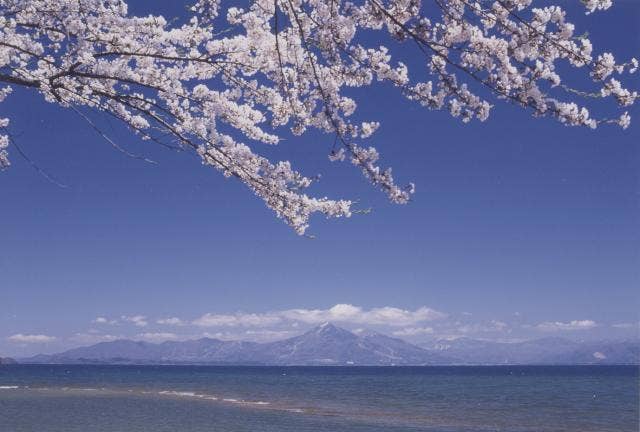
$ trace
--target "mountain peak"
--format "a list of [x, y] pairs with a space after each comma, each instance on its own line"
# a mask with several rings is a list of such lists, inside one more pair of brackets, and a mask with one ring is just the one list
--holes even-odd
[[346, 335], [347, 334], [351, 335], [353, 334], [349, 331], [340, 327], [338, 327], [333, 324], [329, 322], [324, 322], [324, 323], [312, 329], [307, 333], [311, 334], [326, 335], [334, 334], [339, 335], [337, 334], [342, 334]]
[[325, 331], [330, 330], [337, 329], [337, 327], [331, 323], [327, 321], [319, 325], [316, 329], [319, 331]]

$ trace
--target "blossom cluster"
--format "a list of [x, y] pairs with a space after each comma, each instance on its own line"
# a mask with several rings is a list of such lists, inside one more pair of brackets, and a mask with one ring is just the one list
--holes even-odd
[[[445, 109], [464, 122], [487, 119], [494, 103], [505, 101], [532, 111], [532, 115], [554, 117], [564, 124], [594, 128], [603, 123], [616, 123], [626, 129], [629, 125], [628, 107], [634, 104], [639, 94], [623, 85], [623, 75], [636, 72], [639, 63], [634, 59], [620, 64], [610, 52], [594, 56], [591, 40], [578, 35], [560, 6], [533, 7], [534, 0], [447, 0], [425, 3], [420, 0], [254, 0], [225, 5], [219, 0], [195, 0], [185, 21], [171, 22], [161, 16], [131, 16], [124, 0], [0, 0], [0, 82], [8, 87], [0, 91], [0, 103], [14, 86], [32, 88], [48, 102], [77, 110], [93, 109], [118, 119], [143, 138], [178, 150], [190, 149], [201, 156], [203, 163], [243, 182], [295, 231], [303, 235], [314, 212], [330, 217], [348, 217], [354, 212], [351, 200], [309, 197], [307, 190], [313, 182], [284, 161], [274, 162], [259, 154], [260, 145], [277, 145], [287, 129], [298, 136], [313, 128], [333, 135], [330, 160], [349, 160], [396, 204], [409, 202], [415, 186], [397, 186], [390, 169], [378, 166], [379, 150], [358, 144], [373, 135], [380, 125], [377, 121], [355, 121], [357, 105], [347, 89], [387, 82], [406, 98], [430, 109]], [[411, 43], [426, 67], [410, 70], [404, 62], [393, 59], [390, 49], [361, 36], [366, 33], [394, 43]], [[620, 114], [601, 118], [594, 116], [584, 102], [594, 97], [610, 100], [625, 111]], [[586, 73], [594, 88], [576, 90], [559, 71], [561, 64]], [[8, 166], [7, 118], [0, 119], [0, 167]], [[581, 0], [588, 13], [610, 8], [611, 0]]]
[[[9, 136], [6, 132], [4, 133], [0, 133], [0, 170], [9, 166], [10, 164], [8, 157], [7, 149], [9, 145]], [[0, 89], [0, 103], [4, 100], [11, 91], [11, 87], [7, 87]], [[9, 118], [0, 118], [0, 131], [5, 131], [9, 123]]]

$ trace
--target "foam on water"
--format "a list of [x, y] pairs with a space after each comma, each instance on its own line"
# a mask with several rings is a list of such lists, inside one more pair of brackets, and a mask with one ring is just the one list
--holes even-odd
[[[263, 401], [252, 401], [240, 399], [225, 397], [220, 397], [215, 395], [199, 393], [191, 391], [162, 390], [157, 392], [158, 395], [162, 395], [178, 397], [195, 398], [214, 401], [218, 401], [236, 404], [263, 406], [271, 405], [271, 402]], [[148, 394], [150, 392], [140, 392], [144, 394]]]
[[[228, 397], [224, 397], [208, 393], [203, 393], [194, 391], [174, 390], [161, 390], [155, 391], [127, 388], [108, 388], [102, 387], [98, 388], [72, 387], [65, 386], [56, 388], [46, 387], [35, 387], [30, 390], [44, 392], [52, 392], [59, 391], [67, 393], [79, 392], [86, 393], [92, 393], [100, 395], [133, 394], [143, 396], [156, 396], [195, 399], [249, 406], [264, 407], [271, 406], [272, 402], [260, 400], [250, 400]], [[18, 386], [0, 386], [0, 390], [17, 389], [22, 388]], [[284, 409], [282, 407], [273, 409]], [[25, 389], [30, 388], [25, 386]]]

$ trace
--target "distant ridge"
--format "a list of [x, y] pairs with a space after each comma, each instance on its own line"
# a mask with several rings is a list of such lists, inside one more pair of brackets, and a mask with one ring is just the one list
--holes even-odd
[[273, 365], [414, 365], [449, 364], [456, 361], [444, 355], [426, 350], [401, 340], [382, 335], [370, 333], [360, 336], [329, 323], [325, 323], [299, 336], [275, 342], [265, 343], [230, 341], [208, 338], [179, 342], [171, 341], [158, 344], [140, 341], [120, 340], [99, 343], [91, 346], [78, 348], [51, 355], [39, 355], [21, 360], [22, 363], [143, 364], [240, 364]]
[[387, 366], [515, 364], [640, 364], [640, 341], [599, 342], [581, 343], [559, 338], [547, 338], [515, 343], [504, 343], [463, 338], [452, 340], [438, 340], [420, 347], [397, 338], [370, 331], [354, 333], [327, 322], [301, 335], [270, 343], [262, 343], [204, 338], [194, 340], [153, 343], [123, 339], [74, 349], [51, 355], [40, 355], [19, 360], [23, 363], [56, 364], [199, 364], [222, 365], [278, 365]]
[[460, 338], [452, 340], [439, 340], [420, 345], [425, 349], [438, 352], [456, 359], [463, 364], [490, 364], [494, 365], [507, 364], [640, 364], [640, 340], [577, 342], [562, 338], [554, 337], [544, 338], [512, 343], [490, 341], [467, 338]]

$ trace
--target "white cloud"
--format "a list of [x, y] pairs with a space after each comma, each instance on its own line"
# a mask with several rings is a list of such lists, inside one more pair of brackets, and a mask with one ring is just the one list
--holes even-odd
[[122, 336], [118, 336], [107, 334], [99, 334], [90, 330], [86, 333], [77, 333], [70, 338], [71, 341], [83, 344], [93, 344], [101, 342], [109, 342], [123, 338]]
[[499, 331], [503, 331], [507, 329], [508, 328], [508, 324], [504, 322], [497, 320], [491, 320], [490, 323], [494, 330]]
[[549, 332], [562, 331], [586, 330], [591, 329], [597, 326], [596, 322], [589, 320], [575, 320], [568, 322], [544, 322], [539, 324], [535, 326], [536, 329]]
[[279, 340], [291, 337], [299, 333], [286, 330], [279, 331], [275, 330], [257, 329], [259, 330], [246, 330], [243, 337], [242, 335], [239, 339], [250, 340], [252, 341], [263, 342]]
[[232, 314], [216, 314], [208, 313], [193, 321], [193, 324], [202, 327], [234, 327], [238, 326], [247, 327], [264, 327], [274, 325], [281, 322], [281, 317], [275, 314], [269, 313], [262, 314], [246, 313], [239, 313]]
[[122, 316], [121, 318], [123, 321], [130, 322], [139, 327], [144, 327], [148, 325], [148, 322], [146, 316], [140, 315], [136, 315], [134, 316]]
[[114, 319], [115, 320], [110, 320], [105, 317], [101, 316], [99, 316], [92, 321], [92, 323], [99, 324], [106, 324], [113, 325], [117, 324], [118, 321]]
[[422, 307], [412, 311], [388, 306], [369, 309], [368, 310], [349, 304], [338, 304], [328, 309], [293, 309], [255, 314], [257, 313], [216, 314], [208, 313], [193, 321], [194, 325], [205, 327], [243, 326], [248, 327], [267, 327], [288, 322], [309, 324], [313, 325], [328, 322], [371, 325], [402, 326], [414, 325], [423, 322], [446, 318], [446, 314], [427, 307]]
[[182, 326], [186, 324], [184, 321], [179, 318], [175, 317], [172, 317], [168, 318], [159, 319], [155, 322], [158, 324], [167, 325]]
[[611, 327], [621, 329], [640, 328], [640, 323], [615, 323], [617, 324], [612, 324]]
[[39, 334], [23, 334], [15, 334], [6, 338], [12, 342], [25, 343], [46, 343], [55, 341], [56, 337]]
[[509, 327], [507, 323], [497, 320], [491, 320], [491, 321], [483, 323], [468, 324], [462, 325], [457, 328], [457, 332], [464, 334], [482, 333], [495, 332], [502, 332], [509, 331]]
[[228, 331], [220, 331], [212, 333], [206, 332], [201, 335], [202, 337], [213, 338], [222, 340], [237, 341], [268, 342], [280, 340], [299, 335], [301, 332], [290, 330], [282, 330], [260, 329], [253, 328], [249, 329], [236, 331], [232, 330]]
[[607, 357], [606, 355], [601, 352], [595, 352], [592, 354], [594, 358], [601, 360], [606, 359]]
[[224, 332], [220, 332], [212, 333], [206, 332], [202, 334], [203, 339], [204, 338], [211, 338], [225, 340], [230, 340], [234, 339], [237, 335], [234, 333]]
[[416, 336], [430, 334], [434, 334], [434, 329], [431, 327], [410, 327], [399, 330], [395, 331], [392, 334], [396, 336]]
[[148, 333], [141, 333], [135, 336], [137, 339], [141, 339], [146, 341], [155, 342], [160, 342], [179, 339], [179, 336], [173, 333], [164, 332], [160, 332], [156, 333], [146, 332]]
[[337, 304], [331, 308], [325, 310], [293, 309], [281, 312], [282, 316], [288, 319], [302, 322], [310, 324], [319, 324], [326, 321], [357, 324], [372, 325], [403, 326], [414, 325], [421, 322], [431, 321], [448, 317], [443, 313], [427, 307], [421, 307], [413, 311], [388, 306], [375, 308], [367, 310], [360, 307], [348, 304]]

